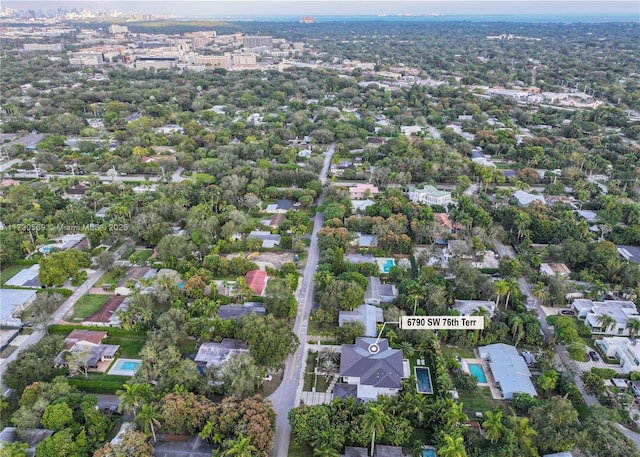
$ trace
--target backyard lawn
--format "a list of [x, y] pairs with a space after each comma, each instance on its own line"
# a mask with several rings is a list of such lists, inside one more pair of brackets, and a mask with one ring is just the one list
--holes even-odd
[[504, 400], [497, 400], [493, 399], [489, 387], [478, 387], [477, 391], [473, 393], [469, 393], [459, 392], [459, 400], [463, 403], [464, 409], [468, 414], [470, 418], [474, 417], [476, 412], [480, 412], [484, 413], [498, 407], [507, 413], [507, 408], [508, 402]]
[[441, 347], [442, 354], [448, 357], [474, 358], [476, 358], [473, 348], [459, 348]]
[[90, 316], [102, 307], [106, 301], [111, 296], [107, 295], [92, 295], [88, 294], [82, 296], [76, 303], [73, 308], [73, 313], [68, 320], [69, 322], [80, 321]]
[[153, 252], [154, 251], [150, 249], [146, 249], [144, 250], [137, 250], [132, 253], [129, 257], [128, 260], [132, 262], [133, 263], [143, 262], [147, 260], [152, 256]]
[[111, 344], [120, 345], [119, 351], [120, 357], [129, 358], [138, 358], [141, 349], [146, 341], [146, 338], [143, 336], [138, 337], [128, 336], [109, 336], [106, 344]]
[[124, 277], [127, 272], [123, 270], [119, 275], [118, 272], [119, 269], [115, 268], [109, 271], [108, 271], [95, 283], [95, 287], [102, 287], [103, 284], [112, 284], [114, 289], [118, 281]]

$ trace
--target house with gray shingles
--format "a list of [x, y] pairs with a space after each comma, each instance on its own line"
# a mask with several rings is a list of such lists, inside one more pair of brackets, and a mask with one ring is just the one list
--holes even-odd
[[368, 278], [368, 285], [364, 297], [364, 303], [370, 305], [378, 305], [382, 303], [388, 303], [392, 301], [397, 297], [398, 293], [394, 285], [392, 284], [383, 284], [378, 277], [373, 276]]
[[[356, 398], [365, 401], [375, 400], [379, 395], [394, 395], [401, 390], [403, 378], [408, 377], [408, 373], [404, 373], [403, 359], [401, 350], [391, 349], [387, 339], [365, 338], [357, 338], [354, 345], [343, 345], [341, 349], [340, 374], [345, 384], [355, 386]], [[371, 352], [370, 347], [376, 343], [378, 351]]]

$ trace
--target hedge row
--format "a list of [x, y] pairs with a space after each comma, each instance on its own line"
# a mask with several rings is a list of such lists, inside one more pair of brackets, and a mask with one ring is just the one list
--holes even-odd
[[111, 336], [135, 337], [139, 338], [145, 334], [143, 333], [137, 333], [133, 331], [127, 330], [117, 327], [88, 326], [72, 325], [57, 324], [49, 326], [49, 333], [54, 334], [60, 334], [67, 335], [72, 331], [77, 329], [99, 331], [106, 331]]
[[48, 288], [46, 289], [40, 289], [39, 288], [38, 293], [58, 293], [66, 297], [72, 296], [73, 292], [73, 291], [69, 289], [63, 288]]
[[70, 379], [69, 384], [76, 387], [84, 392], [100, 394], [115, 394], [118, 390], [122, 389], [123, 382], [107, 381], [97, 381], [74, 379]]

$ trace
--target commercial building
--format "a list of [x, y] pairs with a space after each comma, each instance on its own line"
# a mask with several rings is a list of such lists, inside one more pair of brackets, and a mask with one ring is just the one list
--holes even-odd
[[62, 43], [26, 43], [22, 45], [24, 51], [41, 51], [58, 52], [62, 52], [63, 48]]
[[273, 49], [273, 40], [272, 36], [243, 36], [242, 39], [242, 43], [244, 48], [252, 48], [265, 47], [268, 49]]

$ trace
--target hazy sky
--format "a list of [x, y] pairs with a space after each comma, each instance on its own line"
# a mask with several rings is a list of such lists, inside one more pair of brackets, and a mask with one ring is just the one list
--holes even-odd
[[453, 0], [441, 1], [409, 0], [391, 1], [369, 0], [330, 0], [326, 1], [308, 0], [235, 0], [231, 1], [199, 0], [167, 0], [107, 1], [93, 0], [75, 1], [53, 0], [4, 0], [1, 5], [21, 9], [32, 9], [67, 7], [117, 10], [125, 12], [140, 12], [161, 15], [172, 15], [178, 17], [240, 15], [250, 16], [315, 15], [361, 15], [392, 14], [428, 14], [435, 13], [447, 15], [494, 15], [498, 14], [515, 15], [528, 15], [535, 14], [548, 15], [557, 14], [600, 15], [604, 16], [625, 14], [631, 20], [640, 20], [640, 0], [623, 1], [541, 0]]

